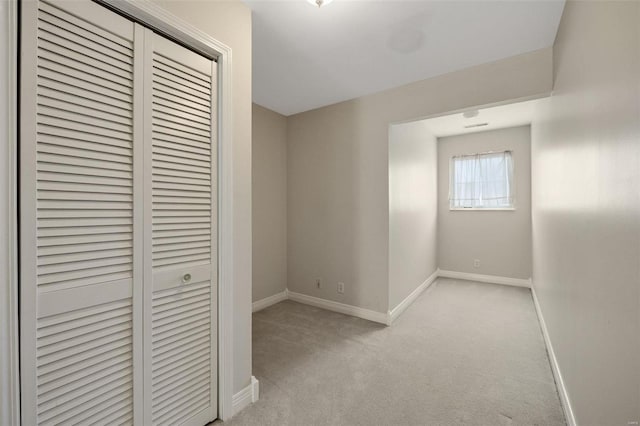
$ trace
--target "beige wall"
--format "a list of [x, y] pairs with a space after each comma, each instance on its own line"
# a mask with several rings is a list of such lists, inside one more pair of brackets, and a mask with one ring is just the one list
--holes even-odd
[[252, 166], [253, 249], [253, 301], [260, 300], [286, 290], [287, 269], [286, 252], [287, 245], [286, 234], [286, 117], [253, 103], [252, 128], [253, 139], [252, 144], [253, 161]]
[[[552, 84], [551, 49], [546, 49], [425, 80], [383, 92], [288, 117], [287, 153], [288, 285], [290, 290], [386, 313], [389, 305], [388, 295], [389, 259], [388, 136], [390, 123], [425, 117], [435, 114], [514, 99], [548, 95]], [[346, 284], [345, 295], [339, 295], [335, 290], [338, 280]], [[324, 288], [316, 290], [315, 277], [323, 277]]]
[[532, 130], [533, 209], [533, 272], [534, 284], [576, 419], [579, 425], [625, 425], [640, 421], [640, 73], [640, 2], [581, 2], [569, 1], [566, 6], [555, 45], [555, 83], [553, 95], [534, 123]]
[[437, 140], [429, 131], [424, 121], [390, 126], [389, 135], [389, 310], [392, 310], [437, 270], [437, 160]]
[[238, 392], [250, 383], [251, 371], [251, 284], [252, 286], [251, 259], [251, 129], [251, 10], [238, 0], [209, 1], [189, 0], [156, 0], [154, 1], [172, 13], [232, 48], [233, 52], [233, 68], [232, 72], [233, 92], [233, 130], [234, 148], [233, 181], [235, 189], [234, 198], [233, 252], [234, 256], [234, 346], [234, 392]]
[[[531, 277], [531, 165], [530, 126], [517, 127], [438, 138], [438, 256], [439, 268], [444, 270], [514, 278], [527, 279]], [[448, 198], [449, 190], [449, 165], [451, 157], [463, 154], [511, 150], [513, 155], [516, 198], [516, 209], [512, 211], [450, 211]], [[474, 268], [474, 259], [480, 260], [480, 267]]]

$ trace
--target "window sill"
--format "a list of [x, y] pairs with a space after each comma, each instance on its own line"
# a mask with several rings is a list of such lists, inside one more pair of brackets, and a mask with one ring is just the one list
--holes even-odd
[[514, 207], [508, 207], [504, 208], [449, 208], [450, 211], [514, 211], [517, 209]]

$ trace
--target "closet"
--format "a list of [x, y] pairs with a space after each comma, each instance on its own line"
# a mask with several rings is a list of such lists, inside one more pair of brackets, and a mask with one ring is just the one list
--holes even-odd
[[203, 425], [217, 417], [217, 94], [216, 63], [90, 0], [66, 1], [23, 1], [21, 14], [20, 103], [20, 289], [21, 399], [23, 424], [171, 424]]

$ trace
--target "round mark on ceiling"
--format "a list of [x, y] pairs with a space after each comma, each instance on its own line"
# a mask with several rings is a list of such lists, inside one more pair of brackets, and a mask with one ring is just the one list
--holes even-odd
[[404, 28], [391, 33], [387, 43], [388, 47], [392, 50], [401, 53], [411, 53], [417, 51], [424, 45], [425, 37], [423, 31], [413, 28]]

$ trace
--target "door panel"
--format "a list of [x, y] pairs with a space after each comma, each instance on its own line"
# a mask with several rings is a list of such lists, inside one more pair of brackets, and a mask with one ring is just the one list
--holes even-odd
[[145, 365], [146, 384], [151, 390], [151, 398], [146, 407], [146, 418], [155, 424], [186, 424], [200, 425], [215, 418], [217, 412], [216, 343], [217, 258], [216, 235], [216, 150], [214, 104], [216, 85], [214, 62], [147, 30], [145, 36], [145, 75], [153, 76], [146, 81], [145, 90], [152, 95], [145, 100], [145, 152], [150, 154], [145, 157], [145, 185], [151, 189], [145, 199], [145, 348], [150, 365]]
[[42, 2], [25, 1], [22, 8], [21, 93], [21, 340], [22, 419], [24, 424], [47, 424], [101, 422], [133, 423], [134, 417], [134, 365], [142, 365], [134, 360], [134, 283], [138, 277], [134, 270], [136, 260], [135, 247], [143, 242], [134, 235], [134, 223], [141, 218], [142, 209], [134, 209], [134, 86], [134, 23], [90, 2]]

